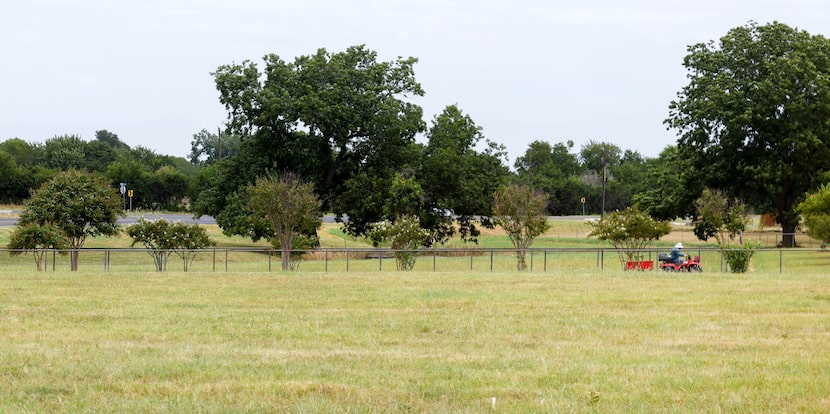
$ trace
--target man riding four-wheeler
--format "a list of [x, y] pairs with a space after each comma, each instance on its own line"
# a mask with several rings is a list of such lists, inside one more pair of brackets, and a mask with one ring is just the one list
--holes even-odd
[[659, 254], [658, 258], [660, 262], [660, 267], [663, 271], [680, 272], [678, 271], [693, 272], [702, 272], [702, 267], [700, 264], [700, 256], [696, 256], [693, 260], [690, 255], [686, 255], [682, 253], [683, 246], [682, 243], [677, 243], [668, 255], [663, 253]]

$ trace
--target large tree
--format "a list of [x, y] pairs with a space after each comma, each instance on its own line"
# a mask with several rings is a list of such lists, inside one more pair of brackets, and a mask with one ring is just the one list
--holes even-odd
[[43, 162], [47, 167], [60, 170], [79, 169], [87, 167], [86, 153], [86, 142], [82, 140], [80, 136], [74, 135], [61, 135], [46, 140], [43, 146]]
[[95, 131], [96, 141], [104, 143], [111, 147], [112, 149], [120, 151], [129, 150], [130, 146], [120, 140], [116, 134], [104, 129]]
[[583, 210], [581, 199], [591, 194], [590, 185], [580, 178], [584, 170], [576, 154], [571, 152], [574, 146], [572, 141], [562, 142], [552, 145], [545, 141], [537, 141], [531, 143], [523, 155], [518, 157], [514, 164], [519, 181], [546, 192], [548, 196], [548, 213], [554, 215], [560, 215], [581, 214]]
[[703, 187], [697, 171], [687, 158], [681, 156], [679, 148], [673, 144], [663, 149], [657, 158], [646, 159], [642, 176], [642, 184], [644, 188], [632, 193], [632, 203], [638, 205], [642, 211], [659, 220], [672, 220], [679, 217], [691, 216], [695, 214], [694, 201], [701, 191]]
[[593, 173], [593, 177], [598, 189], [598, 196], [595, 204], [602, 215], [611, 207], [607, 196], [609, 195], [608, 186], [610, 175], [610, 169], [618, 166], [621, 160], [622, 150], [615, 144], [591, 140], [581, 147], [580, 154], [580, 159], [584, 168], [588, 171]]
[[748, 202], [761, 212], [774, 214], [784, 233], [784, 246], [794, 246], [794, 231], [799, 221], [795, 207], [805, 193], [815, 190], [825, 179], [830, 166], [830, 41], [823, 36], [815, 35], [775, 22], [767, 25], [752, 23], [731, 30], [717, 42], [702, 43], [690, 46], [684, 64], [688, 71], [689, 84], [678, 93], [678, 99], [671, 103], [667, 124], [679, 133], [678, 143], [682, 156], [690, 160], [708, 186], [721, 189]]
[[[352, 188], [370, 191], [389, 187], [392, 177], [417, 159], [414, 137], [425, 128], [420, 107], [406, 101], [410, 97], [424, 95], [414, 76], [415, 58], [379, 61], [376, 53], [361, 46], [354, 46], [335, 54], [320, 48], [314, 55], [300, 56], [288, 63], [275, 54], [266, 55], [262, 69], [251, 61], [221, 66], [213, 73], [221, 102], [228, 111], [228, 132], [240, 136], [242, 143], [239, 154], [226, 165], [214, 171], [219, 174], [211, 180], [218, 188], [206, 189], [205, 197], [197, 203], [198, 213], [215, 215], [229, 207], [244, 211], [229, 204], [256, 178], [271, 173], [291, 172], [315, 184], [315, 190], [325, 204], [325, 208], [350, 217], [346, 224], [353, 233], [361, 233], [382, 214], [381, 207], [365, 209], [362, 204], [366, 199], [347, 192]], [[365, 187], [367, 176], [377, 186]], [[364, 220], [359, 214], [364, 212], [375, 215]]]
[[191, 143], [191, 152], [188, 156], [188, 160], [195, 165], [210, 165], [222, 160], [230, 158], [238, 154], [241, 142], [239, 135], [228, 134], [212, 133], [203, 128], [202, 130], [194, 134]]
[[72, 170], [59, 174], [36, 190], [25, 204], [25, 207], [20, 216], [19, 224], [22, 228], [31, 225], [45, 225], [50, 224], [60, 229], [66, 235], [71, 253], [71, 270], [78, 270], [78, 251], [84, 244], [87, 237], [116, 235], [119, 231], [116, 220], [122, 214], [121, 201], [116, 189], [108, 184], [107, 179], [100, 175]]
[[[431, 243], [441, 243], [455, 234], [456, 228], [453, 224], [453, 218], [457, 219], [457, 229], [463, 239], [473, 242], [480, 233], [476, 225], [476, 219], [486, 218], [492, 211], [492, 195], [505, 180], [509, 172], [503, 161], [505, 155], [502, 147], [486, 139], [480, 128], [468, 114], [464, 114], [457, 105], [450, 105], [434, 118], [427, 134], [427, 144], [423, 149], [417, 177], [423, 190], [424, 208], [419, 214], [422, 226], [429, 229], [432, 235]], [[483, 143], [483, 149], [476, 148]]]

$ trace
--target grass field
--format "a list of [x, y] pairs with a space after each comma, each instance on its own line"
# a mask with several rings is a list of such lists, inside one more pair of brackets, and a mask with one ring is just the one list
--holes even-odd
[[[152, 272], [152, 259], [142, 251], [120, 252], [112, 271], [102, 272], [103, 252], [83, 252], [80, 273], [68, 273], [64, 257], [57, 272], [34, 273], [31, 256], [0, 259], [0, 412], [498, 412], [830, 412], [830, 277], [826, 277], [830, 256], [814, 250], [758, 251], [747, 275], [721, 273], [718, 251], [702, 251], [705, 273], [620, 272], [616, 254], [606, 253], [599, 271], [597, 251], [535, 254], [533, 272], [515, 273], [515, 259], [508, 253], [495, 259], [463, 253], [440, 258], [420, 257], [415, 272], [395, 273], [392, 259], [360, 260], [304, 261], [300, 272], [282, 273], [268, 273], [268, 256], [260, 252], [237, 253], [227, 258], [200, 254], [193, 272], [179, 273], [181, 262], [171, 258], [170, 272]], [[580, 220], [554, 220], [551, 229], [533, 245], [540, 248], [611, 247], [585, 237], [591, 226]], [[368, 243], [345, 236], [337, 224], [328, 224], [319, 233], [323, 248], [367, 248]], [[267, 243], [224, 236], [216, 226], [206, 226], [220, 247], [266, 249]], [[679, 228], [655, 245], [665, 249], [681, 240], [693, 251], [710, 245], [696, 242], [689, 228]], [[510, 242], [499, 230], [484, 230], [479, 247], [510, 248]], [[87, 248], [129, 248], [130, 239], [123, 237], [89, 239]], [[757, 230], [747, 236], [774, 247], [775, 234]], [[7, 243], [11, 228], [0, 228], [0, 247]], [[469, 248], [456, 239], [446, 247]]]
[[550, 274], [393, 272], [361, 273], [113, 273], [81, 272], [76, 274], [34, 273], [1, 276], [0, 290], [0, 412], [492, 412], [573, 412], [829, 412], [830, 404], [830, 278], [821, 273], [728, 275], [602, 272], [559, 272]]

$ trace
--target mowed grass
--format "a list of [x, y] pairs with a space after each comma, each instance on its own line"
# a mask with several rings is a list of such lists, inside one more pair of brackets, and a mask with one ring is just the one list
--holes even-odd
[[830, 412], [830, 280], [825, 274], [757, 273], [747, 275], [598, 272], [508, 273], [454, 272], [296, 273], [81, 273], [31, 273], [0, 276], [0, 412], [492, 412], [620, 412]]

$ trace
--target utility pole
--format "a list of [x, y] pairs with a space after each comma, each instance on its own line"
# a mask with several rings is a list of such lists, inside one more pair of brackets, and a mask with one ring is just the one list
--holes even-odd
[[601, 160], [603, 169], [602, 174], [602, 194], [601, 215], [601, 219], [604, 218], [606, 198], [606, 176], [607, 164], [605, 155], [603, 155]]
[[221, 162], [222, 157], [221, 138], [221, 127], [218, 127], [217, 129], [218, 151], [218, 161]]

